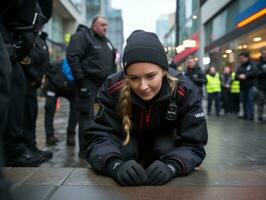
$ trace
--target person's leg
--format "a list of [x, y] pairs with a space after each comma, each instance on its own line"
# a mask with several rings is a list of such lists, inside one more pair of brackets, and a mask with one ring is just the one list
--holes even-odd
[[264, 100], [265, 102], [264, 97], [265, 99], [264, 91], [260, 90], [258, 90], [257, 97], [257, 106], [258, 120], [261, 121], [263, 120], [263, 114]]
[[84, 137], [84, 128], [90, 119], [90, 115], [93, 104], [99, 89], [101, 85], [102, 84], [98, 83], [88, 80], [90, 79], [86, 79], [84, 80], [83, 81], [81, 91], [78, 98], [77, 102], [77, 106], [79, 111], [79, 155], [82, 159], [85, 155], [86, 147], [86, 145]]
[[68, 122], [67, 133], [67, 141], [66, 139], [67, 145], [75, 145], [75, 129], [78, 122], [78, 114], [79, 114], [77, 109], [76, 96], [70, 96], [66, 99], [68, 99], [70, 104], [70, 109]]
[[219, 116], [220, 114], [220, 110], [221, 98], [221, 94], [219, 93], [214, 93], [215, 105], [216, 115]]
[[54, 136], [54, 126], [53, 124], [56, 107], [57, 96], [54, 91], [49, 91], [49, 89], [46, 93], [45, 111], [44, 121], [46, 136], [46, 143], [49, 145], [53, 145], [57, 143], [59, 139]]
[[241, 93], [240, 93], [243, 106], [243, 118], [246, 119], [248, 118], [247, 109], [247, 94], [246, 90], [241, 90]]
[[213, 94], [212, 93], [208, 93], [208, 97], [207, 110], [208, 115], [211, 115], [212, 104], [213, 98]]
[[31, 87], [30, 83], [27, 79], [26, 84], [26, 89], [25, 102], [24, 117], [24, 121], [23, 134], [24, 134], [27, 147], [31, 148], [35, 148], [36, 146], [36, 124], [38, 109], [37, 97], [37, 93], [36, 88]]
[[14, 62], [12, 67], [13, 67], [12, 81], [11, 88], [11, 92], [10, 97], [11, 97], [8, 115], [7, 129], [4, 133], [3, 143], [7, 166], [37, 166], [41, 164], [44, 160], [43, 156], [39, 154], [34, 154], [25, 144], [25, 138], [23, 134], [24, 113], [25, 99], [25, 89], [26, 89], [24, 73], [21, 66], [17, 63]]
[[247, 92], [247, 109], [248, 119], [250, 120], [254, 120], [254, 90], [252, 87], [248, 89]]

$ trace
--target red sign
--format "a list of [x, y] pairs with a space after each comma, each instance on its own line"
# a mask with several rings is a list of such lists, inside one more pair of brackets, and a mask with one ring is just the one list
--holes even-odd
[[191, 48], [185, 48], [185, 50], [178, 54], [174, 57], [174, 62], [177, 63], [178, 63], [190, 55], [191, 55], [197, 51], [199, 47], [199, 38], [198, 40], [199, 35], [198, 32], [194, 34], [193, 34], [190, 39], [193, 40], [197, 41], [196, 42], [196, 46]]

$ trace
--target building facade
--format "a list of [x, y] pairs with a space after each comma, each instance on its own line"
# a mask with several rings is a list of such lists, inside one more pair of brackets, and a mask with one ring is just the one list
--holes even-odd
[[202, 45], [200, 50], [202, 59], [206, 57], [208, 62], [203, 63], [206, 67], [211, 65], [216, 67], [221, 70], [225, 66], [230, 66], [234, 71], [238, 65], [238, 56], [241, 52], [246, 51], [250, 52], [251, 59], [256, 61], [259, 57], [259, 49], [266, 46], [266, 0], [227, 0], [223, 1], [215, 0], [208, 0], [203, 3], [201, 9], [201, 41]]

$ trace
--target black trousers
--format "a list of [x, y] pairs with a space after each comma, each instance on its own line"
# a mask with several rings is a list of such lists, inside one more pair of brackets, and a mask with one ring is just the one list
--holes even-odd
[[31, 84], [27, 79], [26, 84], [26, 91], [25, 100], [24, 117], [24, 121], [23, 134], [25, 138], [25, 142], [28, 148], [35, 148], [36, 146], [36, 123], [38, 112], [37, 90], [35, 87], [31, 86]]
[[238, 114], [240, 109], [240, 93], [230, 93], [231, 105], [231, 109], [233, 113]]
[[55, 134], [54, 133], [54, 124], [53, 124], [55, 112], [56, 110], [56, 103], [58, 98], [61, 97], [67, 98], [70, 104], [70, 109], [68, 121], [67, 132], [70, 133], [74, 133], [75, 131], [76, 126], [78, 122], [78, 114], [76, 101], [76, 97], [73, 91], [73, 95], [65, 94], [61, 92], [49, 90], [49, 88], [46, 92], [45, 112], [44, 122], [45, 126], [45, 131], [47, 136]]
[[79, 144], [80, 152], [85, 152], [86, 150], [86, 143], [84, 137], [84, 129], [85, 125], [90, 119], [90, 115], [95, 99], [97, 96], [98, 91], [100, 88], [103, 82], [97, 82], [93, 81], [88, 78], [84, 78], [86, 79], [83, 79], [81, 84], [81, 88], [79, 92], [77, 103], [78, 104], [79, 116]]
[[17, 156], [17, 154], [25, 150], [25, 138], [23, 134], [24, 120], [23, 121], [24, 115], [25, 98], [26, 86], [26, 81], [23, 70], [20, 64], [16, 62], [12, 62], [12, 79], [10, 91], [10, 105], [8, 111], [8, 115], [6, 129], [4, 132], [3, 141], [5, 156], [11, 158], [9, 157]]
[[231, 107], [233, 107], [229, 104], [231, 104], [230, 99], [230, 92], [229, 88], [222, 88], [222, 103], [224, 111], [225, 114], [230, 113], [232, 112]]

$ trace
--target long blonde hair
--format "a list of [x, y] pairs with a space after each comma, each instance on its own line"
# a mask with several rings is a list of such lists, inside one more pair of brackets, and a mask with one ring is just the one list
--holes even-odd
[[[122, 118], [122, 122], [123, 130], [125, 135], [125, 139], [123, 141], [123, 145], [127, 145], [129, 143], [130, 139], [130, 132], [132, 127], [131, 114], [132, 109], [132, 105], [130, 101], [130, 96], [131, 90], [126, 77], [126, 79], [124, 85], [121, 90], [117, 106], [117, 112], [120, 118], [121, 117]], [[171, 89], [173, 93], [173, 91], [177, 83], [177, 78], [176, 78], [172, 76], [167, 72], [166, 72], [165, 76], [167, 79]]]

